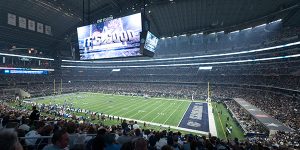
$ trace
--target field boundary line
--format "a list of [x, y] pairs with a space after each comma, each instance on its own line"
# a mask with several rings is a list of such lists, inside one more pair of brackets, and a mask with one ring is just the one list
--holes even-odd
[[218, 111], [218, 109], [216, 109], [219, 120], [221, 127], [226, 139], [227, 139], [227, 136], [224, 129], [223, 124], [221, 120], [220, 115]]
[[212, 113], [213, 105], [208, 103], [207, 102], [208, 112], [209, 127], [209, 131], [213, 136], [217, 136], [216, 122], [215, 121], [213, 111]]

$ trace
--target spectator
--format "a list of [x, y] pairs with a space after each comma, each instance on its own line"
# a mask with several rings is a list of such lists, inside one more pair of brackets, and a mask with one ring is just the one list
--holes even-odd
[[15, 129], [1, 129], [0, 132], [0, 149], [7, 150], [23, 150], [23, 148], [18, 139], [17, 133], [13, 130]]
[[139, 128], [139, 124], [138, 126], [137, 121], [135, 121], [133, 127], [133, 129], [138, 129]]
[[42, 149], [45, 150], [60, 150], [64, 149], [68, 146], [69, 138], [67, 131], [63, 129], [59, 130], [54, 133], [52, 139], [52, 143], [54, 144], [48, 145]]
[[36, 106], [33, 106], [32, 109], [32, 114], [31, 112], [30, 117], [31, 125], [35, 122], [33, 121], [38, 121], [40, 117], [40, 113], [37, 109]]

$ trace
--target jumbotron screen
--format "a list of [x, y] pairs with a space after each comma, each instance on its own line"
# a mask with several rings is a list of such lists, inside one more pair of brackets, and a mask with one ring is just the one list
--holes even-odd
[[142, 32], [142, 28], [141, 13], [132, 15], [103, 22], [97, 24], [93, 24], [77, 28], [79, 46], [80, 56], [80, 60], [102, 59], [105, 58], [127, 57], [134, 56], [141, 56], [142, 54], [140, 51], [140, 32]]
[[145, 43], [144, 48], [152, 52], [154, 52], [156, 48], [158, 42], [158, 38], [154, 36], [151, 32], [148, 31], [147, 34]]

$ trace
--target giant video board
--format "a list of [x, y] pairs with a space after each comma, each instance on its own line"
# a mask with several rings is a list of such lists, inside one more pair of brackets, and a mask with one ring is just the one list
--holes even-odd
[[142, 28], [141, 13], [131, 15], [103, 22], [97, 24], [93, 24], [77, 28], [79, 48], [80, 60], [88, 60], [108, 58], [140, 56], [143, 54], [140, 51], [140, 33], [142, 32]]

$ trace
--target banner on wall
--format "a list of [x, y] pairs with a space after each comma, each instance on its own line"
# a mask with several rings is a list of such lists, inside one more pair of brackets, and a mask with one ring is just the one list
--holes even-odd
[[16, 15], [9, 13], [8, 14], [8, 22], [6, 22], [10, 25], [16, 26]]
[[44, 32], [43, 24], [38, 22], [37, 25], [37, 32], [41, 33], [45, 33]]
[[26, 29], [27, 27], [27, 25], [26, 18], [20, 17], [19, 18], [19, 27], [22, 28]]
[[35, 21], [31, 20], [28, 20], [28, 29], [34, 31], [35, 31]]
[[51, 30], [51, 26], [45, 25], [45, 34], [50, 35], [52, 35]]

